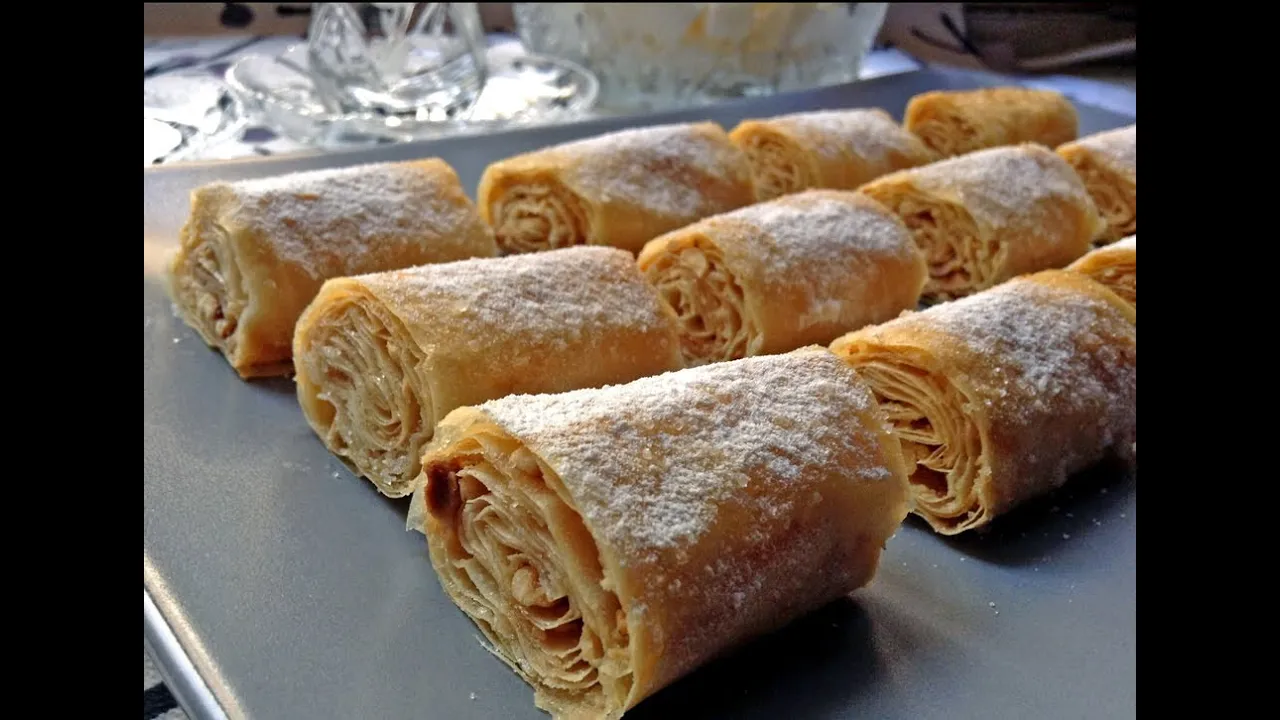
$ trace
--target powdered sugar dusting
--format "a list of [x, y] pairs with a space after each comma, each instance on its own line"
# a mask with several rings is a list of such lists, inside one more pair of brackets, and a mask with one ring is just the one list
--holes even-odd
[[825, 266], [844, 264], [850, 253], [911, 257], [918, 252], [909, 231], [897, 218], [880, 207], [852, 193], [824, 190], [811, 190], [727, 213], [723, 217], [740, 219], [752, 223], [766, 234], [770, 242], [766, 249], [775, 263], [793, 264], [801, 258], [809, 262], [819, 258]]
[[877, 108], [850, 109], [799, 113], [772, 118], [771, 122], [782, 129], [802, 134], [813, 146], [814, 151], [828, 160], [841, 160], [847, 150], [872, 164], [884, 163], [893, 152], [909, 156], [924, 154], [926, 149], [919, 140], [895, 122], [887, 112]]
[[703, 230], [724, 248], [726, 268], [762, 303], [772, 296], [787, 298], [796, 330], [825, 327], [833, 334], [891, 318], [904, 308], [915, 307], [927, 272], [924, 261], [909, 231], [888, 209], [853, 191], [809, 190], [718, 216], [690, 228]]
[[1078, 145], [1082, 146], [1102, 156], [1105, 161], [1111, 164], [1119, 171], [1130, 174], [1136, 179], [1136, 124], [1129, 126], [1089, 136], [1078, 141]]
[[487, 342], [491, 329], [500, 328], [508, 347], [513, 336], [574, 343], [590, 337], [607, 337], [616, 328], [667, 331], [671, 328], [668, 316], [663, 313], [657, 292], [643, 280], [630, 253], [614, 248], [584, 246], [546, 252], [423, 266], [358, 278], [404, 314], [410, 326], [434, 326], [433, 318], [448, 317], [448, 322], [476, 328], [469, 340], [479, 343]]
[[[1024, 419], [1061, 402], [1077, 406], [1096, 404], [1121, 410], [1129, 404], [1127, 398], [1116, 396], [1116, 388], [1136, 388], [1136, 362], [1124, 362], [1119, 354], [1129, 349], [1098, 334], [1115, 331], [1117, 312], [1105, 301], [1073, 289], [1025, 279], [1017, 279], [993, 289], [925, 310], [909, 318], [941, 330], [974, 353], [989, 359], [996, 374], [1019, 386], [1015, 396], [1029, 399], [1030, 407], [1021, 408]], [[1098, 376], [1099, 366], [1125, 377], [1105, 378]], [[1136, 353], [1136, 328], [1132, 328], [1133, 349]]]
[[[971, 213], [993, 226], [1001, 226], [1011, 217], [1025, 213], [1046, 199], [1057, 197], [1092, 206], [1092, 202], [1082, 181], [1067, 163], [1051, 150], [1035, 144], [1026, 144], [1018, 146], [994, 148], [975, 152], [905, 171], [917, 187], [945, 195], [954, 193]], [[894, 179], [895, 174], [876, 182]]]
[[480, 409], [550, 462], [566, 482], [589, 527], [626, 558], [643, 558], [648, 551], [688, 546], [707, 533], [724, 507], [742, 507], [756, 518], [791, 510], [775, 506], [784, 498], [804, 497], [802, 486], [826, 481], [816, 470], [850, 454], [863, 460], [846, 469], [868, 481], [885, 480], [884, 459], [866, 447], [866, 431], [861, 416], [875, 400], [844, 363], [827, 351], [814, 348], [783, 355], [750, 358], [669, 373], [603, 389], [536, 396], [515, 396], [485, 403]]
[[357, 272], [378, 267], [378, 254], [402, 245], [426, 245], [431, 255], [446, 260], [496, 252], [480, 218], [462, 190], [455, 173], [441, 160], [406, 163], [384, 163], [300, 173], [209, 186], [201, 191], [228, 192], [238, 199], [229, 223], [261, 235], [280, 259], [308, 271], [313, 277], [322, 278], [351, 272], [344, 264], [356, 258]]
[[601, 202], [618, 201], [641, 207], [665, 216], [694, 219], [729, 209], [707, 195], [706, 189], [717, 185], [737, 186], [746, 204], [751, 198], [750, 169], [745, 157], [729, 140], [721, 128], [709, 123], [688, 125], [666, 125], [624, 130], [558, 146], [553, 151], [569, 159], [566, 179], [577, 192]]
[[[749, 223], [759, 230], [747, 238], [765, 284], [781, 286], [801, 284], [808, 296], [807, 307], [803, 308], [801, 322], [837, 322], [846, 310], [845, 305], [852, 296], [866, 295], [859, 284], [869, 283], [874, 291], [881, 273], [908, 264], [920, 264], [922, 279], [924, 271], [917, 248], [910, 233], [898, 219], [880, 206], [855, 193], [826, 190], [812, 190], [744, 208], [720, 217]], [[920, 288], [883, 288], [877, 301], [905, 298]], [[901, 301], [914, 305], [916, 297]], [[801, 281], [796, 274], [804, 273]]]

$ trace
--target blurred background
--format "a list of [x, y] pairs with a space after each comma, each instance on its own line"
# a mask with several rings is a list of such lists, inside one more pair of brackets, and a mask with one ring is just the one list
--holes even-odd
[[1001, 74], [1024, 84], [1052, 87], [1081, 101], [1133, 113], [1136, 100], [1136, 3], [212, 3], [145, 3], [144, 8], [144, 164], [320, 152], [345, 147], [490, 131], [514, 125], [562, 122], [601, 115], [634, 114], [847, 82], [939, 65]]

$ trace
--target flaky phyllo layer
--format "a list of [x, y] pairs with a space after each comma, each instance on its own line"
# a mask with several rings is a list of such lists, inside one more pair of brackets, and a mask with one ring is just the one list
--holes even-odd
[[870, 386], [902, 446], [918, 514], [938, 532], [950, 535], [978, 528], [1025, 501], [1061, 486], [1072, 474], [1109, 457], [1131, 461], [1136, 453], [1136, 315], [1133, 308], [1106, 288], [1074, 272], [1052, 270], [1017, 278], [990, 290], [848, 334], [834, 342], [830, 348], [849, 363]]
[[230, 246], [230, 233], [218, 223], [207, 219], [191, 220], [181, 231], [181, 246], [172, 263], [170, 281], [176, 306], [183, 319], [197, 331], [206, 342], [234, 360], [238, 350], [237, 331], [241, 314], [247, 305], [247, 298], [241, 286], [241, 277]]
[[1127, 301], [1136, 308], [1136, 234], [1125, 238], [1118, 242], [1093, 250], [1070, 265], [1067, 269], [1084, 275], [1103, 285]]
[[965, 412], [975, 402], [951, 383], [944, 375], [930, 371], [924, 363], [914, 362], [905, 353], [868, 353], [860, 359], [858, 373], [868, 382], [902, 445], [915, 500], [915, 511], [943, 533], [952, 534], [986, 524], [990, 499], [982, 496], [982, 489], [989, 487], [990, 470], [985, 463], [980, 426]]
[[1097, 239], [1101, 242], [1113, 242], [1136, 232], [1136, 182], [1111, 168], [1088, 151], [1062, 154], [1082, 179], [1088, 192], [1106, 223], [1106, 231]]
[[744, 291], [725, 264], [720, 249], [702, 236], [692, 236], [670, 243], [664, 250], [645, 270], [646, 276], [676, 313], [680, 324], [681, 351], [687, 365], [694, 366], [758, 354], [761, 337], [746, 311]]
[[428, 528], [432, 558], [444, 587], [456, 604], [475, 621], [492, 645], [492, 650], [535, 689], [535, 703], [557, 717], [594, 718], [615, 714], [627, 706], [633, 683], [632, 647], [625, 611], [605, 577], [594, 541], [555, 471], [494, 423], [482, 422], [434, 457], [449, 459], [423, 467], [424, 490], [415, 495], [408, 523], [412, 529]]
[[[323, 312], [301, 324], [297, 345], [299, 396], [318, 434], [335, 454], [347, 461], [388, 496], [401, 497], [412, 491], [412, 482], [419, 473], [422, 448], [433, 435], [434, 412], [427, 381], [414, 377], [424, 358], [401, 321], [364, 288], [354, 284], [345, 287], [330, 285], [322, 294], [331, 296], [314, 305]], [[311, 383], [313, 378], [323, 380], [323, 389]]]
[[750, 161], [757, 200], [761, 202], [816, 186], [818, 183], [812, 168], [803, 162], [805, 152], [779, 133], [762, 129], [749, 136], [741, 146]]
[[589, 236], [588, 219], [581, 199], [556, 180], [531, 180], [516, 181], [503, 192], [497, 193], [489, 208], [498, 245], [503, 252], [508, 254], [532, 252], [569, 247], [586, 243]]
[[922, 113], [909, 129], [930, 148], [944, 157], [951, 157], [984, 147], [979, 131], [964, 114], [939, 107]]
[[923, 93], [912, 98], [905, 111], [904, 126], [932, 149], [945, 156], [956, 156], [986, 148], [1032, 142], [1051, 148], [1076, 139], [1078, 130], [1078, 118], [1074, 106], [1059, 93], [1018, 87], [1001, 87], [966, 91], [935, 91]]
[[910, 186], [873, 186], [864, 187], [863, 192], [892, 210], [912, 232], [917, 245], [925, 255], [929, 274], [922, 294], [933, 299], [954, 299], [994, 285], [999, 280], [998, 269], [1003, 263], [1007, 249], [984, 232], [964, 206], [932, 193], [922, 192]]

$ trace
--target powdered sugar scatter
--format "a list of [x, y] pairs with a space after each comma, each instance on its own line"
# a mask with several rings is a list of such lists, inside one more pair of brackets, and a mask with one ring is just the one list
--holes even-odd
[[1097, 153], [1122, 172], [1131, 173], [1136, 177], [1136, 124], [1130, 126], [1100, 133], [1079, 140], [1080, 145]]
[[[1040, 404], [1063, 397], [1067, 403], [1102, 403], [1103, 407], [1127, 404], [1127, 398], [1113, 397], [1118, 388], [1136, 387], [1136, 362], [1123, 362], [1115, 353], [1122, 352], [1124, 345], [1112, 345], [1097, 333], [1114, 332], [1116, 324], [1100, 318], [1114, 318], [1116, 314], [1104, 301], [1073, 290], [1026, 280], [1018, 280], [960, 300], [932, 307], [920, 314], [982, 356], [1000, 359], [998, 373], [1008, 374], [1007, 381], [1020, 384], [1023, 392], [1017, 394]], [[1133, 376], [1122, 379], [1108, 379], [1097, 376], [1098, 359], [1110, 371]], [[1034, 413], [1040, 408], [1023, 408]]]
[[[340, 259], [374, 253], [376, 247], [428, 243], [441, 246], [467, 246], [481, 230], [479, 216], [464, 196], [455, 174], [441, 160], [421, 163], [384, 163], [299, 173], [209, 186], [205, 191], [231, 192], [238, 201], [233, 207], [231, 223], [264, 236], [280, 259], [291, 262], [319, 277], [331, 277], [335, 270], [346, 270]], [[441, 251], [443, 258], [472, 256], [477, 253]], [[376, 267], [373, 261], [364, 267]]]
[[885, 161], [891, 151], [910, 156], [924, 151], [923, 145], [882, 110], [865, 108], [850, 110], [834, 110], [800, 113], [774, 118], [773, 122], [783, 129], [794, 129], [815, 144], [814, 150], [827, 159], [836, 160], [843, 159], [846, 149], [873, 165]]
[[[824, 349], [810, 349], [784, 355], [756, 357], [669, 373], [618, 386], [552, 395], [506, 397], [481, 406], [493, 419], [544, 457], [563, 477], [588, 525], [626, 558], [644, 558], [647, 551], [684, 547], [709, 532], [722, 508], [741, 507], [749, 518], [796, 512], [788, 504], [798, 497], [820, 502], [817, 490], [826, 479], [819, 470], [842, 458], [859, 458], [846, 469], [869, 483], [890, 477], [869, 432], [862, 415], [875, 401], [843, 362]], [[811, 482], [816, 491], [807, 495], [802, 488]]]
[[916, 251], [909, 231], [891, 215], [869, 203], [863, 204], [859, 195], [848, 199], [835, 197], [833, 192], [818, 190], [787, 196], [779, 200], [757, 204], [726, 214], [756, 224], [773, 239], [773, 252], [783, 255], [802, 253], [809, 259], [816, 252], [824, 252], [832, 262], [841, 262], [850, 250], [867, 253], [887, 253], [897, 255], [911, 255]]
[[1013, 216], [1026, 213], [1046, 198], [1058, 197], [1071, 199], [1078, 203], [1093, 204], [1083, 182], [1067, 163], [1050, 150], [1037, 145], [1026, 145], [982, 150], [903, 172], [910, 173], [915, 185], [926, 190], [958, 194], [965, 207], [979, 219], [998, 227]]
[[[803, 288], [808, 300], [796, 319], [802, 324], [837, 322], [848, 309], [866, 315], [868, 307], [845, 308], [851, 297], [862, 291], [862, 283], [875, 290], [884, 275], [901, 276], [898, 268], [922, 263], [910, 232], [893, 215], [860, 195], [840, 191], [814, 190], [747, 207], [707, 220], [710, 227], [722, 222], [744, 221], [759, 230], [745, 235], [750, 254], [760, 260], [753, 264], [765, 285]], [[919, 288], [881, 288], [875, 299], [889, 304]]]
[[745, 157], [728, 139], [722, 129], [709, 124], [656, 126], [622, 131], [557, 146], [553, 151], [572, 160], [566, 177], [575, 191], [601, 202], [619, 201], [641, 207], [665, 216], [694, 219], [727, 209], [709, 200], [703, 188], [718, 185], [737, 185], [746, 197], [750, 191], [750, 169]]
[[486, 259], [475, 259], [369, 275], [358, 278], [403, 313], [410, 326], [434, 327], [433, 318], [449, 318], [448, 322], [476, 328], [471, 337], [476, 342], [485, 342], [492, 329], [500, 327], [508, 347], [512, 337], [563, 338], [574, 341], [593, 336], [608, 336], [607, 331], [618, 327], [639, 330], [660, 329], [669, 325], [655, 290], [644, 282], [629, 252], [613, 248], [584, 246], [552, 251]]

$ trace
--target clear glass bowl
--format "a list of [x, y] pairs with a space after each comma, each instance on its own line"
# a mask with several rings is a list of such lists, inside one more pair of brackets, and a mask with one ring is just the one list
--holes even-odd
[[533, 55], [504, 53], [498, 48], [490, 48], [487, 54], [487, 81], [478, 99], [463, 112], [441, 118], [390, 115], [371, 111], [333, 111], [316, 87], [305, 45], [294, 45], [279, 56], [246, 55], [228, 70], [226, 80], [255, 118], [289, 138], [305, 144], [331, 148], [368, 145], [391, 141], [409, 141], [457, 134], [489, 132], [515, 126], [560, 122], [574, 119], [592, 108], [597, 98], [598, 82], [588, 71], [567, 60]]
[[574, 61], [592, 70], [600, 81], [600, 107], [618, 109], [661, 109], [710, 103], [729, 98], [762, 95], [847, 82], [857, 79], [861, 64], [883, 22], [888, 3], [517, 3], [513, 7], [521, 39], [529, 50]]
[[172, 72], [144, 80], [144, 165], [159, 164], [189, 159], [207, 148], [235, 137], [247, 122], [245, 111], [238, 99], [220, 79], [199, 70]]

